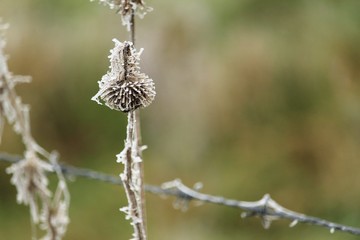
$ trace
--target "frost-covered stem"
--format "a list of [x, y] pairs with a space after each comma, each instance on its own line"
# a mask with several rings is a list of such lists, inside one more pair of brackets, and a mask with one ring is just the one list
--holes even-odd
[[[140, 239], [146, 239], [146, 214], [145, 201], [144, 178], [144, 166], [142, 161], [142, 156], [140, 146], [141, 148], [141, 136], [140, 117], [140, 113], [139, 109], [138, 109], [127, 114], [132, 115], [131, 121], [132, 119], [133, 123], [132, 122], [133, 129], [134, 141], [132, 145], [134, 149], [136, 156], [141, 160], [134, 163], [136, 165], [139, 172], [137, 182], [138, 180], [140, 194], [139, 193], [138, 212], [138, 217], [140, 221], [141, 227], [141, 231], [143, 234], [143, 238]], [[130, 40], [135, 47], [135, 13], [134, 9], [131, 10], [130, 27]], [[129, 120], [130, 122], [130, 117]]]
[[50, 236], [49, 236], [51, 240], [56, 240], [57, 233], [56, 230], [51, 221], [52, 217], [52, 211], [53, 210], [49, 209], [49, 213], [47, 219], [47, 221], [48, 223]]
[[20, 134], [21, 133], [24, 144], [28, 146], [29, 147], [33, 141], [32, 137], [31, 136], [29, 125], [27, 121], [25, 120], [27, 119], [26, 115], [28, 115], [28, 109], [24, 108], [21, 108], [20, 104], [22, 104], [16, 99], [18, 99], [16, 94], [13, 90], [9, 85], [9, 80], [4, 73], [0, 75], [0, 80], [3, 84], [3, 91], [7, 91], [9, 95], [9, 99], [12, 106], [16, 115], [15, 118], [17, 121], [19, 129]]
[[140, 171], [141, 159], [138, 155], [138, 143], [136, 137], [136, 131], [135, 112], [132, 111], [128, 113], [127, 137], [123, 154], [124, 172], [121, 176], [125, 190], [128, 201], [128, 206], [125, 212], [127, 213], [127, 217], [131, 219], [134, 230], [134, 239], [145, 240], [146, 238], [146, 232], [144, 224], [142, 204], [143, 201], [142, 196], [142, 188], [141, 179], [139, 171]]
[[2, 91], [7, 91], [9, 98], [10, 103], [13, 109], [14, 109], [15, 117], [17, 124], [18, 130], [26, 147], [27, 150], [33, 151], [39, 153], [46, 158], [50, 158], [51, 154], [44, 149], [39, 145], [36, 142], [32, 136], [31, 132], [30, 123], [29, 108], [21, 103], [20, 99], [13, 88], [9, 86], [10, 79], [4, 74], [0, 74], [0, 80], [3, 84]]
[[[139, 161], [140, 178], [139, 180], [141, 195], [141, 217], [145, 233], [147, 232], [146, 221], [146, 201], [144, 185], [144, 164], [142, 160], [140, 163]], [[141, 149], [142, 143], [141, 129], [140, 120], [140, 110], [138, 109], [134, 111], [135, 119], [134, 131], [136, 142], [136, 154], [142, 159], [142, 153], [140, 147]], [[134, 46], [135, 46], [135, 14], [134, 9], [132, 9], [130, 23], [130, 39]]]
[[[146, 199], [145, 195], [144, 178], [144, 164], [142, 160], [141, 162], [137, 163], [139, 165], [139, 169], [140, 173], [139, 172], [140, 179], [139, 179], [141, 203], [141, 217], [145, 233], [147, 232], [146, 211]], [[138, 157], [142, 159], [142, 153], [141, 149], [142, 143], [141, 133], [140, 122], [140, 112], [138, 109], [134, 111], [135, 117], [135, 136], [137, 146], [136, 150]]]

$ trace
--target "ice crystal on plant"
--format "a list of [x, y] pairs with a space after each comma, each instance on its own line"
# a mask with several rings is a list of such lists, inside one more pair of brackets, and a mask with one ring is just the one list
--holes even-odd
[[100, 99], [110, 108], [124, 112], [129, 112], [141, 107], [145, 107], [151, 104], [154, 99], [156, 94], [153, 80], [143, 73], [140, 72], [139, 62], [142, 49], [138, 52], [137, 52], [132, 43], [126, 41], [122, 43], [114, 38], [115, 46], [110, 52], [109, 58], [110, 60], [110, 71], [102, 77], [101, 81], [98, 82], [100, 90], [99, 89], [98, 93], [91, 99], [101, 104]]
[[116, 155], [117, 158], [116, 162], [119, 163], [123, 163], [123, 165], [126, 161], [127, 155], [129, 150], [130, 152], [131, 150], [131, 145], [127, 144], [127, 142], [125, 142], [125, 146], [123, 150], [120, 153]]

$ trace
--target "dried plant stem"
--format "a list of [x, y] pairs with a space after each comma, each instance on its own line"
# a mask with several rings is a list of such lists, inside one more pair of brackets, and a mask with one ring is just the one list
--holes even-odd
[[[146, 202], [144, 184], [144, 165], [143, 161], [142, 161], [138, 163], [139, 165], [140, 177], [139, 181], [140, 189], [141, 206], [140, 204], [141, 210], [141, 216], [143, 227], [145, 233], [145, 235], [147, 231], [146, 226]], [[134, 131], [136, 142], [136, 151], [138, 156], [142, 159], [142, 153], [141, 149], [142, 143], [141, 131], [140, 118], [140, 110], [138, 109], [134, 111], [135, 118]], [[134, 46], [135, 46], [135, 13], [134, 9], [132, 9], [130, 23], [130, 39]]]
[[[141, 135], [139, 110], [135, 110], [128, 113], [128, 117], [127, 136], [124, 163], [124, 174], [122, 178], [129, 204], [128, 216], [132, 218], [132, 223], [134, 230], [134, 235], [135, 239], [145, 240], [146, 238], [145, 192], [143, 182], [144, 175], [141, 148]], [[132, 10], [130, 25], [130, 39], [134, 45], [135, 39], [135, 27], [134, 10]]]
[[[140, 181], [141, 201], [142, 214], [141, 219], [142, 217], [143, 226], [145, 230], [146, 233], [147, 231], [146, 216], [146, 201], [144, 185], [144, 165], [143, 161], [139, 163], [140, 177], [139, 181]], [[142, 150], [141, 152], [142, 140], [141, 130], [140, 119], [140, 110], [138, 109], [134, 111], [135, 117], [135, 127], [134, 131], [135, 133], [135, 137], [137, 140], [137, 153], [142, 160]], [[132, 10], [130, 22], [130, 39], [134, 46], [135, 46], [135, 40], [136, 42], [135, 33], [135, 13], [133, 8]]]
[[142, 190], [141, 192], [142, 183], [139, 172], [140, 171], [141, 159], [138, 155], [138, 143], [136, 137], [136, 130], [135, 111], [128, 112], [127, 140], [126, 138], [125, 148], [123, 151], [123, 156], [124, 172], [121, 176], [125, 190], [128, 201], [128, 207], [124, 210], [127, 214], [127, 218], [131, 219], [134, 230], [134, 239], [145, 240], [146, 238], [146, 232], [144, 224], [142, 202]]
[[[142, 161], [138, 163], [139, 165], [140, 177], [139, 182], [141, 194], [141, 206], [142, 212], [141, 210], [142, 215], [141, 217], [142, 219], [143, 227], [145, 231], [146, 234], [147, 230], [146, 211], [146, 199], [145, 194], [144, 179], [144, 165], [143, 161]], [[139, 109], [134, 111], [135, 117], [135, 131], [137, 142], [137, 153], [142, 160], [142, 152], [141, 148], [142, 144], [141, 132], [140, 123], [140, 113]]]
[[9, 99], [12, 106], [14, 106], [15, 118], [17, 120], [19, 131], [21, 134], [22, 139], [25, 145], [28, 147], [34, 142], [31, 136], [30, 130], [27, 119], [25, 118], [28, 118], [28, 109], [24, 108], [21, 108], [20, 104], [22, 104], [18, 101], [17, 100], [17, 96], [13, 89], [10, 87], [8, 82], [11, 80], [7, 79], [5, 75], [1, 74], [0, 76], [0, 80], [3, 84], [2, 88], [7, 90], [9, 95]]

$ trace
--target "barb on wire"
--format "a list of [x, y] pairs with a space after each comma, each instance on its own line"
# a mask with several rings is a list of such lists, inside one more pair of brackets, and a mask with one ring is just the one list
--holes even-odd
[[[247, 201], [240, 201], [198, 192], [197, 190], [185, 186], [179, 179], [162, 184], [163, 185], [159, 186], [145, 184], [145, 191], [158, 195], [173, 196], [185, 203], [187, 203], [193, 200], [236, 208], [246, 211], [241, 215], [243, 218], [255, 216], [261, 218], [264, 228], [269, 228], [272, 221], [280, 219], [286, 219], [291, 221], [289, 226], [292, 227], [299, 223], [305, 223], [322, 227], [328, 228], [332, 234], [336, 231], [338, 231], [349, 233], [355, 235], [360, 235], [360, 228], [357, 228], [336, 223], [325, 220], [320, 218], [309, 216], [289, 210], [283, 207], [271, 198], [269, 194], [265, 194], [263, 198], [258, 201], [249, 202]], [[122, 185], [122, 182], [119, 177], [83, 168], [79, 168], [69, 165], [59, 164], [62, 173], [69, 177], [82, 177], [118, 185]], [[12, 155], [4, 153], [0, 153], [0, 161], [4, 161], [12, 163], [18, 162], [21, 158], [20, 156]]]

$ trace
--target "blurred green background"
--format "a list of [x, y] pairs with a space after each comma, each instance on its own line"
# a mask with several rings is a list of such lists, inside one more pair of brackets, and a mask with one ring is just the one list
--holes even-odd
[[[177, 178], [190, 186], [199, 181], [204, 184], [204, 192], [241, 200], [258, 200], [266, 193], [288, 208], [345, 224], [360, 226], [360, 0], [216, 0], [180, 1], [152, 0], [147, 3], [155, 9], [142, 20], [137, 20], [137, 46], [145, 48], [141, 61], [142, 70], [156, 81], [157, 97], [153, 104], [142, 111], [142, 125], [143, 141], [149, 148], [144, 152], [146, 183], [157, 184]], [[128, 36], [118, 15], [95, 2], [66, 0], [0, 0], [0, 16], [11, 25], [8, 31], [6, 52], [9, 56], [9, 69], [16, 74], [33, 76], [32, 83], [19, 86], [18, 92], [31, 107], [32, 132], [39, 143], [48, 150], [58, 149], [64, 162], [117, 175], [122, 171], [122, 166], [116, 163], [115, 155], [122, 150], [125, 136], [126, 116], [89, 100], [98, 90], [97, 82], [108, 69], [108, 54], [113, 45], [112, 38], [127, 40]], [[172, 206], [173, 199], [147, 194], [147, 206], [149, 239], [165, 240], [255, 239], [305, 239], [350, 240], [359, 238], [343, 233], [330, 234], [328, 230], [302, 224], [290, 229], [286, 221], [275, 222], [269, 230], [262, 229], [259, 219], [240, 219], [240, 211], [213, 205], [191, 206], [188, 212], [176, 211]], [[127, 203], [122, 187], [84, 179], [69, 182], [72, 199], [70, 212], [71, 222], [65, 239], [129, 239], [132, 229], [118, 209]], [[16, 193], [5, 171], [8, 164], [0, 162], [0, 239], [31, 239], [28, 209], [15, 203]], [[0, 151], [22, 154], [23, 144], [7, 125]]]

